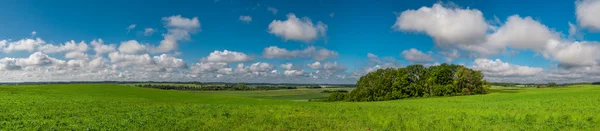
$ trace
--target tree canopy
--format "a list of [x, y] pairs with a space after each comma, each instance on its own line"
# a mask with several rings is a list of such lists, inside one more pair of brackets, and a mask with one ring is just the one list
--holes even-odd
[[331, 95], [328, 101], [379, 101], [401, 99], [413, 97], [446, 96], [481, 94], [487, 93], [489, 86], [485, 80], [483, 74], [479, 71], [472, 70], [461, 65], [456, 65], [442, 64], [437, 66], [424, 67], [423, 65], [411, 65], [404, 68], [393, 69], [395, 68], [380, 69], [371, 72], [360, 78], [357, 82], [356, 89], [349, 93], [336, 93]]

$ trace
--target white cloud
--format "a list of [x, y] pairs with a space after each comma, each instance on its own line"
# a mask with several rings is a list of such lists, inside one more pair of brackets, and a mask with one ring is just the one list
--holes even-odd
[[449, 62], [453, 62], [456, 59], [460, 57], [460, 55], [458, 51], [459, 50], [453, 49], [449, 51], [446, 51], [440, 52], [445, 58], [446, 62], [451, 63]]
[[[36, 52], [32, 54], [27, 58], [10, 58], [6, 57], [2, 59], [0, 59], [0, 63], [2, 63], [5, 70], [8, 69], [17, 69], [29, 67], [33, 67], [52, 66], [50, 65], [59, 66], [64, 65], [67, 63], [65, 61], [50, 57], [47, 55], [41, 52]], [[20, 67], [15, 67], [18, 66]]]
[[131, 24], [131, 25], [127, 27], [127, 31], [128, 29], [127, 33], [131, 32], [129, 31], [135, 28], [136, 26], [136, 24]]
[[251, 60], [253, 59], [249, 56], [241, 52], [230, 51], [226, 50], [222, 51], [215, 50], [214, 52], [210, 53], [208, 57], [203, 58], [204, 61], [211, 62], [222, 62], [226, 63], [237, 62], [246, 62]]
[[288, 50], [284, 48], [280, 48], [276, 46], [272, 46], [265, 48], [263, 51], [263, 57], [270, 59], [283, 59], [304, 58], [312, 58], [319, 61], [338, 57], [339, 53], [323, 48], [319, 48], [318, 50], [315, 46], [310, 46], [302, 50]]
[[280, 68], [287, 70], [292, 70], [293, 68], [293, 64], [291, 63], [285, 63], [287, 64], [282, 64], [281, 63]]
[[586, 28], [590, 29], [594, 31], [599, 31], [600, 29], [600, 17], [598, 17], [598, 14], [600, 14], [600, 1], [598, 0], [577, 0], [579, 1], [575, 2], [576, 6], [576, 17], [579, 24], [582, 28]]
[[412, 48], [408, 50], [404, 50], [402, 53], [402, 56], [407, 60], [414, 63], [426, 63], [433, 62], [434, 60], [431, 56], [431, 52], [427, 54], [424, 53], [414, 48]]
[[322, 68], [320, 67], [322, 67], [320, 62], [318, 61], [313, 62], [315, 63], [307, 64], [307, 68], [308, 67], [312, 69], [318, 70]]
[[42, 39], [38, 38], [36, 39], [22, 39], [18, 41], [12, 41], [12, 42], [5, 40], [0, 41], [0, 48], [2, 48], [2, 52], [7, 53], [9, 53], [17, 51], [25, 51], [32, 52], [39, 46], [46, 44]]
[[380, 58], [376, 55], [371, 53], [367, 53], [367, 57], [369, 60], [370, 61], [378, 64], [378, 63], [382, 62], [378, 59]]
[[506, 23], [502, 26], [495, 32], [487, 37], [487, 42], [485, 45], [491, 48], [503, 48], [507, 45], [513, 48], [522, 49], [531, 49], [537, 51], [543, 50], [545, 45], [548, 40], [553, 39], [560, 39], [560, 34], [552, 31], [547, 27], [539, 22], [534, 20], [530, 17], [521, 18], [521, 17], [517, 15], [513, 15], [508, 18]]
[[152, 28], [145, 28], [144, 31], [144, 35], [146, 36], [150, 36], [156, 31]]
[[252, 17], [250, 16], [241, 16], [240, 15], [239, 20], [244, 22], [246, 23], [248, 23], [252, 22]]
[[166, 54], [163, 54], [159, 56], [154, 56], [153, 59], [156, 63], [158, 65], [165, 68], [187, 68], [187, 66], [183, 60], [178, 58], [173, 57]]
[[308, 64], [307, 63], [307, 67], [311, 68], [311, 69], [323, 71], [329, 73], [335, 73], [345, 71], [346, 68], [342, 65], [337, 62], [326, 62], [322, 64], [320, 62], [316, 61], [314, 63]]
[[278, 20], [274, 20], [270, 23], [268, 28], [268, 32], [282, 38], [287, 41], [287, 40], [291, 40], [302, 41], [308, 43], [315, 40], [320, 36], [325, 36], [326, 31], [328, 26], [319, 21], [315, 26], [310, 19], [306, 17], [301, 19], [297, 18], [294, 14], [288, 14], [287, 17], [288, 19], [284, 21]]
[[164, 17], [162, 19], [168, 31], [166, 34], [163, 34], [164, 38], [160, 43], [159, 47], [152, 48], [151, 52], [156, 53], [168, 52], [177, 49], [179, 40], [185, 40], [189, 39], [191, 33], [195, 33], [199, 30], [201, 26], [198, 17], [188, 18], [183, 17], [180, 15], [174, 15], [176, 16]]
[[249, 66], [249, 70], [254, 73], [257, 72], [267, 72], [271, 71], [274, 67], [274, 66], [268, 63], [260, 62], [256, 62], [258, 63], [255, 63]]
[[482, 41], [486, 34], [487, 33], [488, 25], [485, 20], [481, 11], [474, 9], [465, 9], [445, 7], [438, 3], [433, 5], [432, 7], [422, 7], [417, 10], [406, 10], [399, 14], [396, 21], [392, 27], [394, 30], [405, 31], [424, 32], [433, 38], [437, 44], [443, 45], [450, 44], [476, 44]]
[[195, 30], [201, 27], [198, 19], [198, 17], [193, 17], [192, 19], [183, 17], [180, 15], [175, 15], [173, 16], [168, 17], [164, 17], [161, 19], [165, 22], [165, 26], [168, 28], [184, 29], [189, 30]]
[[65, 58], [70, 59], [88, 59], [88, 55], [82, 52], [70, 52], [65, 54]]
[[141, 66], [154, 65], [155, 63], [151, 57], [147, 54], [136, 55], [134, 54], [124, 54], [117, 52], [111, 52], [113, 53], [109, 53], [108, 57], [109, 57], [111, 62], [119, 67]]
[[590, 66], [595, 65], [600, 58], [599, 54], [594, 51], [600, 49], [600, 47], [595, 42], [574, 42], [566, 40], [562, 40], [561, 34], [551, 30], [546, 26], [534, 20], [530, 17], [521, 18], [517, 15], [510, 16], [506, 23], [495, 32], [489, 35], [486, 44], [488, 48], [481, 51], [494, 52], [491, 50], [502, 48], [506, 46], [518, 49], [529, 49], [541, 53], [546, 58], [558, 61], [562, 65], [566, 67], [581, 66]]
[[267, 10], [274, 14], [274, 15], [278, 13], [278, 9], [272, 7], [268, 7]]
[[214, 73], [220, 70], [228, 70], [230, 69], [225, 69], [223, 68], [227, 68], [227, 63], [220, 63], [210, 62], [206, 63], [202, 62], [200, 63], [196, 63], [189, 67], [193, 73]]
[[306, 73], [302, 70], [285, 70], [284, 73], [285, 76], [300, 76], [305, 74]]
[[553, 40], [549, 40], [546, 45], [545, 50], [541, 53], [547, 58], [551, 58], [559, 62], [562, 66], [570, 68], [576, 66], [591, 66], [598, 65], [598, 60], [600, 60], [600, 52], [597, 51], [600, 50], [600, 43], [596, 42], [573, 42]]
[[88, 50], [89, 48], [87, 44], [83, 41], [77, 43], [73, 40], [65, 42], [63, 45], [54, 46], [56, 45], [49, 44], [45, 44], [38, 47], [38, 51], [45, 53], [49, 53], [49, 54], [53, 53], [68, 52], [84, 52]]
[[128, 40], [130, 41], [125, 41], [121, 42], [121, 43], [118, 49], [121, 53], [131, 54], [135, 54], [144, 53], [148, 50], [147, 49], [146, 45], [142, 44], [141, 44], [135, 40]]
[[327, 62], [323, 64], [322, 70], [329, 73], [333, 73], [342, 72], [346, 70], [345, 66], [344, 66], [340, 64], [337, 61], [332, 63], [331, 62]]
[[38, 33], [36, 31], [32, 31], [31, 34], [32, 37], [36, 35]]
[[91, 46], [92, 44], [93, 49], [96, 53], [97, 57], [99, 55], [105, 54], [110, 52], [114, 52], [116, 49], [116, 45], [112, 44], [106, 45], [102, 39], [98, 39], [96, 40], [92, 40], [90, 43]]
[[482, 71], [486, 77], [512, 77], [527, 76], [531, 76], [536, 75], [542, 72], [543, 70], [542, 68], [523, 66], [510, 64], [506, 62], [503, 62], [499, 59], [492, 60], [490, 59], [476, 59], [474, 62], [472, 67], [473, 69]]

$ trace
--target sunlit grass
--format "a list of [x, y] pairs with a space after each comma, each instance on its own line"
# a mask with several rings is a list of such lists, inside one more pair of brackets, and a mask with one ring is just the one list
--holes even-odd
[[377, 102], [297, 102], [292, 100], [317, 98], [328, 95], [320, 92], [324, 89], [310, 89], [259, 91], [190, 92], [142, 88], [119, 85], [98, 84], [94, 85], [48, 85], [0, 86], [0, 130], [92, 130], [96, 129], [109, 130], [565, 130], [598, 130], [600, 121], [600, 90], [598, 86], [584, 85], [572, 86], [564, 88], [550, 88], [540, 89], [534, 88], [511, 90], [494, 89], [490, 94], [469, 96], [422, 98]]

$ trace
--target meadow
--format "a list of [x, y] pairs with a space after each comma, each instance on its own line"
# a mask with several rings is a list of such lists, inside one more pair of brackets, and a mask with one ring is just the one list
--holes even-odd
[[301, 102], [305, 100], [321, 98], [328, 96], [319, 89], [307, 89], [260, 91], [185, 91], [163, 90], [111, 84], [49, 84], [42, 85], [0, 86], [0, 130], [600, 130], [600, 86], [586, 85], [576, 85], [558, 88], [519, 88], [503, 89], [499, 87], [491, 89], [489, 94], [451, 97], [416, 98], [390, 101], [372, 102]]

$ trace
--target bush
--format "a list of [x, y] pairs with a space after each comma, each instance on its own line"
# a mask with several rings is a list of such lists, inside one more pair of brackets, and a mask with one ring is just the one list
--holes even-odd
[[335, 92], [333, 93], [328, 97], [327, 101], [342, 101], [346, 99], [346, 93], [339, 92]]

